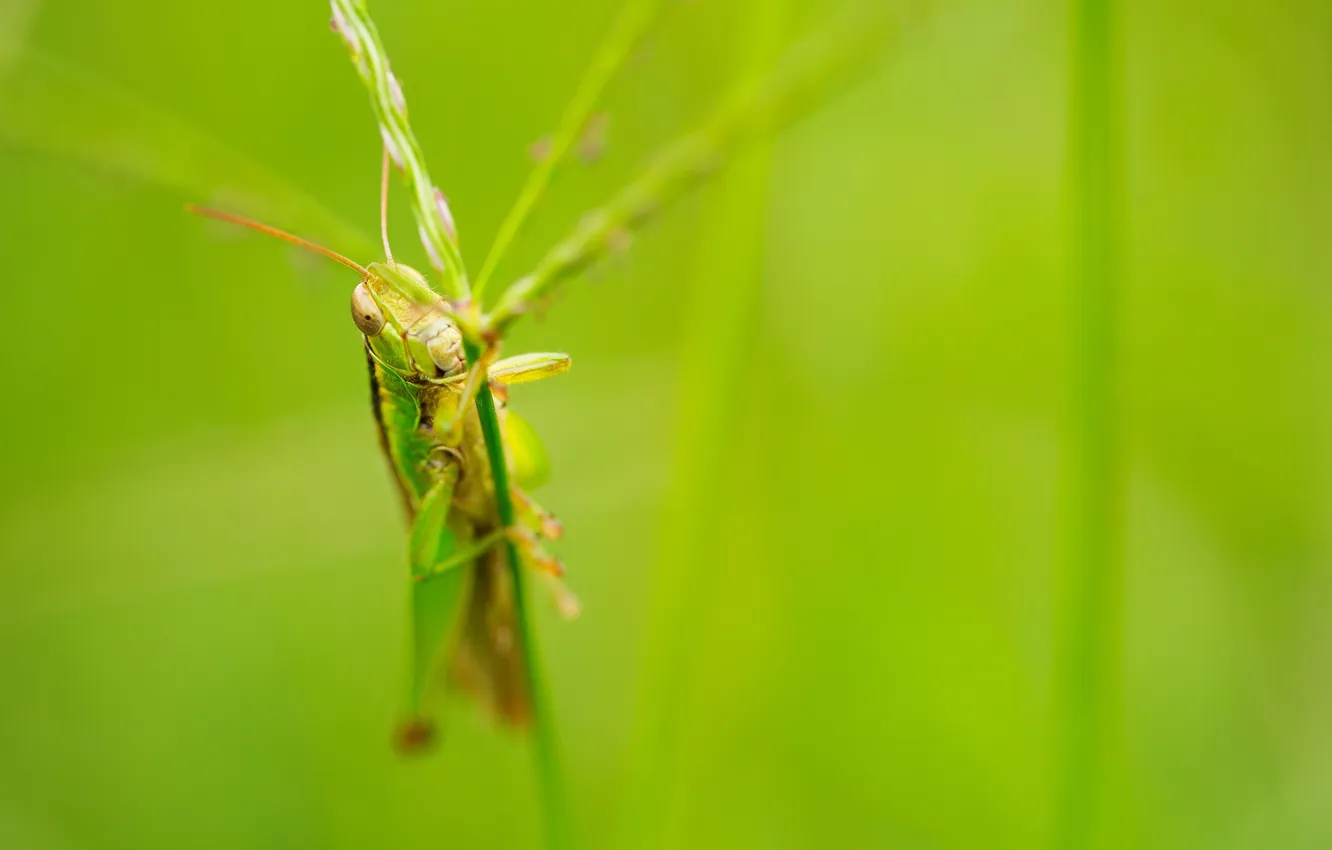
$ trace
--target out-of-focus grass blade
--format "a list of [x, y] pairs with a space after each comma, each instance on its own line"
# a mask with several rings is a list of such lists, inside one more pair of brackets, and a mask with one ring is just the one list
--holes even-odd
[[6, 0], [0, 7], [0, 77], [4, 74], [8, 66], [22, 55], [27, 32], [35, 21], [41, 5], [41, 0]]
[[721, 164], [745, 144], [762, 138], [806, 113], [841, 85], [854, 78], [900, 28], [907, 15], [889, 5], [872, 4], [853, 7], [826, 28], [796, 47], [767, 75], [756, 75], [720, 106], [707, 122], [663, 149], [632, 182], [622, 188], [607, 204], [586, 214], [568, 237], [553, 247], [532, 273], [510, 285], [500, 296], [491, 314], [492, 326], [499, 332], [552, 293], [556, 287], [608, 253], [616, 240], [640, 228], [687, 191], [715, 174]]
[[18, 51], [0, 69], [0, 144], [73, 159], [89, 167], [170, 189], [191, 199], [243, 209], [249, 215], [280, 222], [285, 227], [304, 231], [354, 252], [373, 253], [376, 243], [298, 188], [217, 139], [69, 61], [29, 48], [13, 48]]
[[480, 299], [486, 285], [512, 242], [519, 234], [525, 221], [543, 194], [555, 169], [573, 148], [579, 136], [583, 133], [604, 90], [658, 18], [664, 5], [662, 0], [630, 0], [621, 9], [602, 45], [591, 62], [550, 143], [550, 148], [533, 169], [513, 207], [503, 222], [485, 261], [474, 288], [474, 297]]
[[[646, 848], [673, 846], [684, 835], [653, 799], [674, 799], [683, 780], [673, 755], [686, 740], [691, 708], [689, 691], [712, 656], [725, 657], [725, 650], [708, 652], [701, 628], [682, 631], [675, 625], [684, 620], [715, 621], [719, 596], [694, 594], [693, 589], [707, 584], [740, 588], [756, 577], [744, 575], [745, 563], [716, 563], [716, 553], [726, 551], [740, 532], [730, 507], [746, 500], [746, 483], [737, 472], [736, 460], [744, 455], [742, 423], [746, 420], [744, 392], [739, 392], [753, 363], [763, 290], [762, 266], [767, 231], [766, 209], [772, 177], [772, 145], [769, 137], [723, 177], [708, 211], [695, 266], [683, 275], [690, 281], [681, 301], [683, 373], [691, 377], [679, 384], [674, 446], [677, 458], [672, 489], [664, 506], [663, 527], [667, 528], [655, 564], [645, 639], [631, 768], [635, 776], [628, 805], [628, 845]], [[743, 85], [754, 87], [779, 54], [792, 12], [790, 0], [750, 0], [747, 25], [735, 48]]]

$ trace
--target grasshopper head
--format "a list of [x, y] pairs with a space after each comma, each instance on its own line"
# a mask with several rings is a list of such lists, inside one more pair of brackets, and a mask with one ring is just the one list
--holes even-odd
[[386, 263], [371, 263], [366, 268], [366, 273], [352, 294], [352, 314], [356, 326], [367, 338], [374, 339], [389, 325], [407, 348], [400, 360], [407, 363], [420, 373], [435, 377], [449, 377], [465, 370], [461, 333], [444, 304], [418, 271], [408, 266], [390, 261]]
[[[187, 205], [190, 212], [253, 229], [321, 254], [359, 273], [362, 279], [353, 292], [351, 302], [353, 321], [384, 361], [408, 375], [423, 375], [434, 378], [449, 377], [466, 369], [461, 335], [449, 306], [430, 288], [422, 274], [411, 267], [389, 260], [384, 263], [373, 262], [364, 267], [330, 249], [283, 231], [230, 213]], [[390, 336], [383, 333], [390, 326], [396, 333]], [[384, 192], [387, 188], [387, 164], [384, 173]]]
[[365, 268], [361, 281], [352, 293], [353, 318], [359, 330], [368, 337], [378, 336], [386, 324], [403, 333], [433, 310], [440, 298], [432, 291], [420, 273], [406, 265], [394, 263], [370, 263]]

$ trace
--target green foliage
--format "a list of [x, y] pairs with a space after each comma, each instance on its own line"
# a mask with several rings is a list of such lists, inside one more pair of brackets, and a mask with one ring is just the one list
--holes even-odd
[[[454, 220], [439, 189], [434, 187], [408, 120], [406, 99], [363, 1], [332, 0], [332, 29], [342, 37], [371, 96], [385, 146], [385, 169], [391, 164], [404, 173], [412, 194], [423, 247], [437, 270], [445, 274], [440, 293], [451, 299], [449, 314], [463, 334], [467, 361], [479, 376], [489, 374], [490, 354], [514, 320], [548, 297], [554, 286], [607, 253], [615, 236], [641, 226], [660, 209], [715, 170], [724, 156], [825, 94], [830, 79], [862, 64], [883, 39], [887, 13], [859, 16], [771, 74], [758, 62], [743, 87], [704, 127], [671, 146], [606, 207], [586, 216], [571, 238], [557, 246], [534, 273], [506, 290], [492, 315], [478, 314], [456, 239]], [[656, 2], [631, 2], [621, 13], [588, 70], [554, 138], [501, 227], [482, 273], [483, 285], [541, 195], [556, 164], [565, 157], [584, 128], [602, 90], [658, 14]], [[513, 590], [516, 640], [524, 666], [525, 691], [531, 695], [534, 748], [550, 847], [567, 847], [574, 842], [556, 750], [554, 723], [536, 664], [537, 654], [525, 604], [524, 565], [540, 569], [508, 536], [503, 540]], [[489, 461], [496, 515], [504, 529], [518, 530], [510, 482], [510, 460], [518, 480], [542, 478], [548, 462], [525, 449], [540, 445], [531, 432], [506, 447], [489, 380], [479, 380], [474, 402]], [[424, 678], [448, 632], [446, 612], [457, 610], [456, 593], [418, 584], [414, 592], [412, 710], [419, 710]], [[446, 534], [441, 502], [431, 500], [438, 486], [423, 500], [411, 540], [412, 576], [430, 574], [441, 560], [451, 561], [456, 546], [450, 545], [433, 561], [421, 554], [434, 548], [433, 535]], [[371, 275], [394, 277], [394, 290], [416, 305], [431, 305], [435, 299], [420, 282], [374, 262], [366, 267]], [[447, 507], [454, 485], [449, 479], [443, 505]], [[768, 33], [759, 13], [755, 31]], [[451, 589], [460, 579], [446, 575], [445, 581]], [[471, 405], [471, 380], [463, 404]]]
[[[682, 846], [1026, 848], [1047, 846], [1054, 798], [1054, 598], [1069, 342], [1065, 234], [1068, 20], [1049, 4], [939, 3], [872, 77], [785, 134], [751, 175], [698, 193], [560, 297], [543, 321], [512, 324], [511, 349], [570, 349], [580, 366], [560, 381], [524, 389], [522, 409], [546, 438], [555, 475], [543, 496], [569, 528], [562, 550], [587, 611], [576, 627], [533, 605], [567, 759], [569, 793], [585, 847], [632, 847], [629, 799], [640, 792]], [[526, 746], [460, 709], [433, 759], [402, 762], [384, 740], [400, 706], [403, 618], [400, 510], [374, 447], [357, 335], [346, 314], [347, 274], [179, 213], [186, 199], [238, 208], [367, 260], [377, 258], [374, 199], [381, 142], [339, 45], [312, 3], [188, 4], [49, 0], [23, 18], [22, 55], [0, 63], [0, 251], [8, 284], [0, 526], [0, 847], [535, 847], [541, 828]], [[1124, 605], [1121, 847], [1315, 850], [1329, 844], [1327, 687], [1329, 328], [1329, 22], [1325, 3], [1164, 2], [1124, 9], [1124, 245], [1119, 337]], [[374, 14], [412, 102], [412, 124], [472, 248], [490, 243], [529, 173], [526, 146], [552, 128], [621, 4], [377, 2]], [[681, 127], [696, 126], [735, 80], [748, 7], [683, 3], [608, 91], [609, 150], [598, 164], [560, 168], [492, 281], [516, 280]], [[713, 339], [711, 296], [738, 284], [735, 301], [757, 295], [746, 337]], [[791, 0], [785, 32], [796, 43], [832, 10], [814, 0]], [[708, 456], [725, 489], [698, 496], [689, 490], [723, 419], [729, 450]], [[648, 711], [670, 716], [671, 739], [638, 733]], [[410, 262], [416, 227], [399, 215], [393, 242]], [[51, 82], [52, 65], [80, 69], [72, 86]], [[698, 380], [725, 356], [727, 381]]]

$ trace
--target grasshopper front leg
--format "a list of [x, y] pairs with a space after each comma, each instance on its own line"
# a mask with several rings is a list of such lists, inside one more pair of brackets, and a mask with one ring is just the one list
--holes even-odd
[[532, 353], [495, 360], [499, 348], [489, 345], [463, 375], [447, 379], [451, 384], [461, 381], [463, 386], [456, 416], [449, 426], [450, 433], [456, 431], [464, 414], [474, 402], [480, 387], [481, 376], [485, 375], [494, 388], [540, 380], [567, 372], [571, 364], [571, 357], [562, 353]]
[[554, 352], [541, 352], [513, 356], [497, 361], [489, 368], [488, 377], [492, 384], [504, 386], [541, 380], [567, 372], [571, 365], [571, 358], [566, 354]]
[[457, 442], [464, 418], [474, 403], [481, 384], [482, 376], [486, 374], [499, 350], [493, 346], [488, 346], [462, 375], [452, 377], [447, 381], [455, 384], [461, 379], [462, 387], [454, 415], [444, 431], [451, 442]]
[[559, 523], [521, 491], [538, 487], [549, 478], [549, 462], [544, 445], [534, 429], [524, 419], [513, 412], [507, 405], [508, 389], [510, 385], [542, 380], [568, 371], [571, 361], [568, 355], [557, 353], [533, 353], [503, 359], [495, 363], [489, 371], [490, 383], [498, 401], [503, 403], [501, 425], [506, 457], [513, 481], [517, 486], [512, 494], [521, 518], [525, 517], [536, 520], [528, 524], [548, 539], [557, 539], [562, 535]]

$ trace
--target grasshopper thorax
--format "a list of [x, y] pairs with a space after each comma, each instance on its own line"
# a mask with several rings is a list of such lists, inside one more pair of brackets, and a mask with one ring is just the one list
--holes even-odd
[[[404, 377], [446, 378], [464, 372], [465, 366], [461, 334], [446, 303], [430, 288], [421, 274], [411, 267], [391, 261], [387, 263], [372, 263], [367, 266], [365, 275], [353, 292], [351, 305], [354, 323], [376, 349], [386, 345], [396, 348], [392, 362], [406, 364], [408, 373]], [[384, 338], [386, 328], [393, 332], [391, 341]]]

